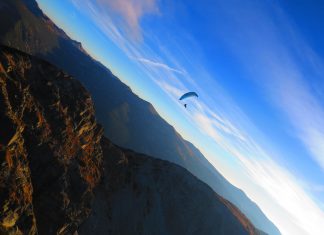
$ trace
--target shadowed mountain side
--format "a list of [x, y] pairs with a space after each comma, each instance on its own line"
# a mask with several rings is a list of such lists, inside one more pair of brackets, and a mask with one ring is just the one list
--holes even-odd
[[213, 192], [211, 188], [199, 180], [183, 168], [169, 162], [152, 158], [132, 151], [122, 149], [114, 145], [104, 137], [102, 143], [104, 167], [103, 181], [96, 190], [92, 206], [92, 212], [90, 216], [81, 226], [78, 231], [79, 235], [94, 234], [114, 234], [119, 235], [136, 234], [175, 235], [181, 234], [192, 235], [208, 235], [212, 234], [223, 235], [233, 234], [237, 235], [244, 234], [260, 234], [243, 214], [233, 205]]
[[0, 199], [0, 234], [20, 235], [25, 234], [72, 234], [83, 220], [89, 215], [92, 191], [99, 181], [101, 174], [101, 163], [102, 153], [100, 143], [102, 130], [95, 121], [93, 104], [88, 92], [81, 86], [80, 82], [72, 78], [47, 62], [35, 58], [10, 48], [0, 46]]
[[0, 0], [0, 42], [41, 57], [60, 67], [83, 83], [91, 94], [95, 104], [97, 120], [104, 126], [106, 136], [118, 145], [140, 152], [179, 164], [187, 169], [196, 176], [208, 184], [218, 193], [239, 207], [255, 226], [272, 235], [281, 234], [278, 230], [265, 216], [262, 212], [243, 192], [232, 185], [221, 175], [214, 168], [192, 144], [186, 141], [164, 120], [160, 117], [151, 104], [139, 98], [124, 84], [100, 63], [94, 60], [82, 49], [81, 44], [72, 40], [61, 30], [54, 25], [38, 8], [34, 0]]

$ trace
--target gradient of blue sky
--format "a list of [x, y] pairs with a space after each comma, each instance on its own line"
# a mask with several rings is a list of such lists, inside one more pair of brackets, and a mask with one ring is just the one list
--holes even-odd
[[[198, 147], [208, 159], [231, 183], [244, 190], [249, 197], [256, 202], [268, 217], [273, 221], [283, 234], [323, 234], [324, 228], [324, 67], [323, 58], [324, 54], [322, 26], [324, 6], [306, 1], [291, 1], [179, 0], [60, 0], [56, 1], [38, 0], [42, 9], [73, 38], [81, 42], [91, 55], [106, 65], [141, 97], [152, 103], [160, 114], [184, 136]], [[199, 99], [191, 102], [186, 111], [177, 98], [187, 90], [196, 90], [200, 95]]]

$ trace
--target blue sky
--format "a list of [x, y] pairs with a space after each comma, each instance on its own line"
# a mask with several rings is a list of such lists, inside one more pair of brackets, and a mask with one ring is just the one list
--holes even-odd
[[[214, 166], [232, 183], [243, 190], [277, 226], [283, 234], [322, 234], [324, 229], [324, 54], [322, 25], [324, 6], [318, 1], [286, 1], [180, 0], [85, 0], [81, 2], [76, 0], [38, 1], [42, 9], [73, 38], [81, 42], [89, 53], [108, 67], [139, 96], [152, 103], [159, 113], [187, 139], [196, 145]], [[188, 102], [188, 109], [184, 109], [178, 99], [181, 94], [193, 90], [201, 96]]]

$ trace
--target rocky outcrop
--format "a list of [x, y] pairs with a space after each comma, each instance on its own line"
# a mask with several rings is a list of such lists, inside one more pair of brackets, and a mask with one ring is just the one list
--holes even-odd
[[0, 190], [0, 234], [37, 234], [69, 234], [75, 231], [78, 226], [88, 215], [90, 211], [90, 202], [93, 190], [100, 178], [100, 165], [102, 154], [100, 143], [102, 129], [96, 124], [92, 101], [88, 93], [78, 82], [55, 67], [46, 62], [6, 47], [0, 47]]

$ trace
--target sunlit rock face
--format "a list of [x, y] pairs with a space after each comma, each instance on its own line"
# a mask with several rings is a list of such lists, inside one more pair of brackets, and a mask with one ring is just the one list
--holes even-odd
[[80, 223], [88, 216], [91, 207], [89, 207], [93, 189], [97, 184], [100, 178], [100, 165], [102, 154], [100, 143], [102, 131], [95, 121], [94, 112], [92, 101], [87, 91], [78, 82], [55, 67], [46, 62], [6, 47], [0, 47], [0, 189], [0, 234], [37, 234], [45, 234], [68, 233], [76, 230]]

